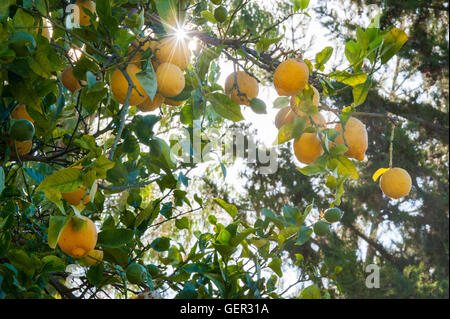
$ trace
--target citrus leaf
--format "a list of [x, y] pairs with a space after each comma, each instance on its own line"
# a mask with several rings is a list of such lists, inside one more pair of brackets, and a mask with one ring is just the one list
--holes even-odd
[[98, 243], [102, 244], [102, 245], [107, 247], [116, 248], [126, 244], [132, 240], [134, 234], [133, 230], [127, 229], [108, 229], [101, 231], [98, 235]]
[[237, 122], [245, 119], [241, 113], [241, 109], [239, 104], [231, 99], [230, 97], [224, 94], [215, 92], [217, 93], [212, 93], [207, 95], [206, 98], [212, 105], [214, 111], [224, 118], [228, 119], [234, 122]]
[[70, 167], [55, 172], [51, 175], [45, 178], [40, 184], [37, 188], [38, 191], [56, 190], [62, 193], [68, 192], [72, 192], [77, 190], [82, 181], [81, 176], [82, 170], [79, 168]]
[[65, 225], [69, 222], [71, 218], [68, 216], [51, 216], [50, 218], [48, 232], [48, 243], [49, 247], [53, 249], [56, 248], [57, 243], [60, 235]]
[[238, 212], [238, 211], [235, 205], [229, 204], [221, 199], [215, 198], [214, 201], [221, 207], [233, 218], [235, 218]]

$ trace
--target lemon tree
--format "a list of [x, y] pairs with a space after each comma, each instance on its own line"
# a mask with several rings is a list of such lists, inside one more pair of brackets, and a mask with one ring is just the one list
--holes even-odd
[[[88, 295], [95, 298], [101, 289], [118, 298], [129, 298], [147, 290], [154, 292], [172, 289], [177, 298], [282, 298], [276, 284], [284, 279], [281, 255], [292, 245], [303, 246], [314, 236], [327, 237], [332, 231], [331, 222], [338, 227], [342, 215], [335, 207], [340, 205], [346, 181], [359, 179], [353, 158], [362, 161], [368, 144], [365, 124], [359, 118], [358, 106], [363, 104], [372, 83], [372, 75], [400, 50], [407, 38], [403, 30], [395, 28], [381, 29], [376, 16], [366, 29], [358, 29], [357, 42], [351, 40], [345, 57], [352, 66], [324, 73], [324, 69], [333, 52], [333, 48], [303, 54], [298, 50], [288, 50], [282, 40], [280, 23], [292, 16], [309, 16], [307, 1], [293, 1], [281, 13], [287, 17], [280, 22], [261, 8], [250, 18], [242, 5], [230, 2], [173, 0], [167, 1], [131, 1], [85, 0], [69, 1], [80, 9], [67, 20], [79, 19], [75, 25], [63, 20], [63, 1], [11, 1], [0, 5], [0, 173], [0, 298], [70, 298]], [[177, 141], [168, 134], [182, 128], [189, 132], [202, 131], [199, 149], [189, 139], [178, 151], [189, 158], [206, 148], [213, 136], [208, 133], [209, 128], [227, 130], [244, 121], [247, 110], [264, 117], [271, 101], [264, 101], [259, 91], [262, 84], [272, 86], [279, 95], [272, 107], [282, 109], [275, 144], [293, 143], [292, 155], [306, 165], [298, 170], [306, 176], [319, 175], [334, 192], [324, 216], [310, 221], [310, 211], [316, 208], [312, 197], [297, 207], [286, 206], [278, 213], [262, 207], [254, 220], [246, 220], [241, 208], [221, 198], [208, 199], [206, 195], [196, 191], [192, 172], [198, 164], [171, 155]], [[295, 264], [315, 284], [299, 295], [325, 299], [332, 292], [338, 294], [337, 271], [321, 271], [307, 265], [300, 253]], [[328, 125], [319, 111], [326, 111], [319, 98], [341, 94], [331, 85], [333, 81], [346, 85], [352, 92], [352, 104], [333, 107], [339, 123], [334, 128]], [[67, 275], [64, 271], [69, 264], [87, 268], [80, 285], [69, 291], [63, 288]], [[382, 175], [381, 188], [389, 197], [407, 196], [406, 187], [397, 192], [397, 178], [389, 178], [390, 170]], [[219, 82], [221, 58], [231, 62], [234, 69], [223, 84]], [[43, 25], [44, 18], [50, 36], [34, 31]], [[219, 157], [216, 168], [226, 174], [226, 168]], [[205, 227], [200, 227], [195, 216], [202, 213]], [[329, 289], [319, 283], [323, 278], [330, 282]], [[260, 270], [269, 271], [270, 277], [260, 277]], [[183, 239], [183, 232], [189, 235], [189, 242]], [[227, 216], [224, 222], [218, 215]]]

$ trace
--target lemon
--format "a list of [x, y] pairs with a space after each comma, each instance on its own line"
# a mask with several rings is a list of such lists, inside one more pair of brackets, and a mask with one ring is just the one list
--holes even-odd
[[82, 87], [79, 80], [74, 76], [72, 67], [68, 67], [62, 72], [61, 76], [61, 80], [64, 87], [73, 93], [82, 89]]
[[[135, 87], [133, 88], [131, 92], [129, 101], [129, 105], [136, 105], [141, 103], [145, 100], [146, 94], [144, 89], [136, 76], [141, 70], [137, 65], [133, 64], [129, 64], [126, 69], [126, 71]], [[127, 80], [120, 69], [116, 69], [113, 73], [111, 77], [111, 89], [116, 100], [118, 102], [121, 104], [125, 104], [129, 84]]]
[[[259, 90], [258, 83], [254, 78], [243, 71], [239, 71], [231, 73], [226, 79], [225, 84], [225, 92], [231, 95], [231, 99], [240, 104], [249, 105], [250, 101], [254, 98], [258, 96]], [[243, 95], [238, 95], [240, 90], [240, 93]], [[235, 84], [237, 79], [237, 85]], [[239, 87], [239, 91], [238, 90], [237, 86]]]
[[401, 168], [396, 167], [391, 169], [387, 171], [381, 176], [379, 184], [382, 191], [385, 195], [393, 199], [398, 199], [408, 195], [411, 189], [412, 183], [411, 177], [407, 171]]
[[147, 271], [145, 267], [139, 264], [135, 263], [127, 267], [126, 271], [126, 275], [129, 282], [135, 284], [139, 284], [144, 283], [147, 277]]
[[156, 72], [157, 86], [159, 92], [165, 97], [172, 97], [176, 96], [182, 92], [185, 86], [185, 80], [184, 75], [181, 69], [177, 66], [173, 64], [169, 63], [163, 63], [157, 68]]
[[316, 159], [322, 155], [324, 151], [321, 145], [320, 141], [316, 135], [316, 133], [303, 133], [300, 138], [294, 141], [293, 145], [295, 157], [301, 162], [305, 164], [309, 164], [313, 163]]
[[297, 94], [303, 90], [309, 78], [309, 71], [308, 67], [304, 61], [300, 59], [288, 59], [281, 63], [277, 68], [274, 73], [274, 78], [273, 80], [275, 88], [279, 95], [293, 96]]
[[174, 36], [170, 36], [163, 39], [161, 41], [156, 47], [154, 56], [158, 63], [169, 63], [173, 64], [177, 66], [182, 70], [186, 68], [190, 61], [191, 53], [187, 42]]
[[[347, 143], [348, 150], [344, 155], [348, 157], [358, 159], [356, 160], [360, 161], [364, 160], [365, 154], [368, 147], [368, 137], [366, 127], [361, 121], [351, 116], [346, 123], [344, 136]], [[335, 129], [336, 131], [341, 132], [341, 134], [336, 137], [335, 143], [340, 144], [344, 144], [344, 139], [342, 133], [342, 128], [341, 124], [336, 124]]]
[[154, 98], [153, 100], [147, 95], [145, 100], [140, 104], [137, 105], [137, 108], [143, 112], [147, 112], [152, 111], [156, 109], [162, 105], [165, 99], [164, 97], [157, 93], [156, 93]]
[[62, 231], [58, 240], [58, 245], [63, 252], [73, 257], [79, 258], [84, 257], [91, 251], [93, 250], [97, 242], [97, 238], [98, 236], [95, 224], [87, 217], [83, 216], [83, 218], [86, 222], [82, 229], [77, 228], [74, 222], [74, 218], [72, 218]]

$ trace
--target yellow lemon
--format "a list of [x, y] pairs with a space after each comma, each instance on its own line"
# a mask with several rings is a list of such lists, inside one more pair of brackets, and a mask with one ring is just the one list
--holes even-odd
[[395, 168], [391, 169], [387, 171], [381, 176], [379, 184], [382, 191], [385, 195], [393, 199], [398, 199], [408, 195], [411, 189], [412, 183], [411, 177], [407, 171], [401, 168]]
[[[126, 69], [126, 71], [128, 74], [135, 87], [132, 89], [129, 101], [129, 105], [136, 105], [141, 103], [145, 100], [146, 94], [144, 89], [139, 81], [136, 76], [142, 70], [134, 64], [129, 64]], [[111, 87], [114, 97], [119, 104], [124, 104], [125, 102], [128, 90], [128, 82], [120, 69], [116, 69], [113, 73], [111, 77]]]
[[148, 95], [147, 95], [145, 100], [140, 104], [137, 105], [137, 109], [138, 108], [143, 112], [147, 112], [152, 111], [156, 109], [162, 105], [165, 99], [164, 97], [157, 93], [156, 94], [153, 100], [152, 101]]
[[[231, 99], [240, 104], [249, 105], [252, 99], [258, 96], [259, 90], [258, 83], [254, 78], [243, 71], [240, 71], [231, 73], [226, 79], [225, 84], [225, 92], [231, 95]], [[239, 90], [240, 92], [243, 95], [239, 95]], [[235, 84], [237, 79], [237, 85]]]
[[76, 206], [80, 205], [82, 198], [83, 200], [83, 204], [86, 205], [89, 201], [89, 194], [86, 194], [86, 187], [82, 187], [78, 190], [73, 192], [63, 193], [61, 194], [64, 200], [65, 200], [70, 204]]
[[79, 230], [74, 227], [74, 219], [72, 218], [67, 224], [62, 231], [58, 240], [58, 245], [63, 252], [73, 257], [79, 258], [84, 257], [91, 251], [94, 249], [97, 242], [97, 238], [98, 236], [95, 224], [87, 217], [83, 216], [83, 218], [86, 222], [83, 228]]
[[158, 66], [156, 71], [156, 75], [158, 91], [165, 97], [172, 97], [176, 96], [182, 92], [185, 86], [185, 80], [184, 75], [181, 69], [177, 66], [173, 64], [169, 63], [163, 63]]
[[169, 37], [165, 38], [157, 45], [155, 55], [156, 60], [160, 63], [170, 63], [178, 66], [182, 71], [186, 68], [190, 61], [191, 53], [187, 42], [174, 36]]
[[311, 164], [319, 157], [323, 154], [323, 150], [320, 141], [317, 137], [315, 133], [303, 133], [300, 138], [294, 141], [293, 146], [295, 155], [297, 159], [301, 162], [305, 164]]
[[78, 6], [79, 10], [79, 22], [80, 26], [89, 26], [91, 23], [91, 18], [84, 12], [83, 8], [93, 13], [95, 13], [96, 9], [96, 5], [95, 2], [88, 0], [79, 0], [74, 4]]
[[11, 115], [13, 119], [18, 119], [16, 120], [23, 119], [24, 119], [29, 121], [34, 124], [34, 120], [31, 117], [27, 111], [26, 106], [22, 104], [19, 104], [12, 110]]
[[68, 67], [62, 72], [61, 79], [63, 85], [69, 90], [73, 93], [82, 89], [82, 87], [79, 80], [74, 76], [72, 67]]
[[[368, 137], [366, 127], [361, 121], [353, 117], [350, 117], [345, 126], [345, 131], [344, 136], [347, 143], [348, 150], [344, 155], [348, 157], [358, 159], [356, 160], [361, 161], [365, 158], [365, 153], [368, 147]], [[335, 125], [335, 130], [341, 133], [341, 134], [336, 137], [335, 142], [338, 144], [344, 144], [344, 139], [342, 133], [342, 127], [340, 123]]]
[[98, 264], [103, 260], [103, 251], [94, 249], [90, 251], [87, 254], [84, 259], [86, 266], [90, 266]]
[[309, 78], [309, 71], [308, 67], [304, 61], [300, 59], [288, 59], [280, 64], [277, 68], [274, 73], [274, 85], [279, 95], [283, 95], [292, 96], [297, 94], [303, 90]]

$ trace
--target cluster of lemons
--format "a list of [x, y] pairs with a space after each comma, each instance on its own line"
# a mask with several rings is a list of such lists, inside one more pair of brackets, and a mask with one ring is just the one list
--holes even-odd
[[[326, 122], [324, 117], [321, 113], [317, 113], [311, 116], [314, 123], [308, 118], [304, 111], [306, 107], [302, 103], [296, 96], [304, 89], [308, 82], [309, 78], [309, 69], [305, 62], [301, 59], [287, 59], [279, 65], [275, 71], [273, 80], [275, 88], [279, 95], [284, 96], [290, 96], [290, 106], [281, 109], [276, 116], [275, 120], [275, 124], [278, 129], [285, 125], [293, 122], [297, 116], [307, 117], [309, 126], [315, 124], [320, 131], [326, 128]], [[360, 161], [364, 160], [366, 151], [368, 147], [368, 137], [366, 127], [360, 120], [354, 117], [350, 117], [346, 123], [343, 130], [341, 123], [335, 124], [334, 130], [340, 133], [336, 138], [334, 142], [330, 142], [330, 147], [339, 144], [346, 144], [347, 150], [344, 155], [350, 158]], [[383, 173], [380, 180], [380, 187], [384, 194], [390, 198], [397, 199], [406, 196], [409, 192], [411, 188], [411, 179], [408, 173], [404, 169], [398, 168], [392, 168]], [[299, 138], [294, 141], [293, 146], [294, 154], [299, 161], [305, 164], [310, 164], [315, 162], [324, 152], [321, 142], [316, 133], [311, 133], [305, 132]], [[312, 102], [315, 106], [319, 106], [320, 98], [318, 90], [311, 85], [314, 92]]]

